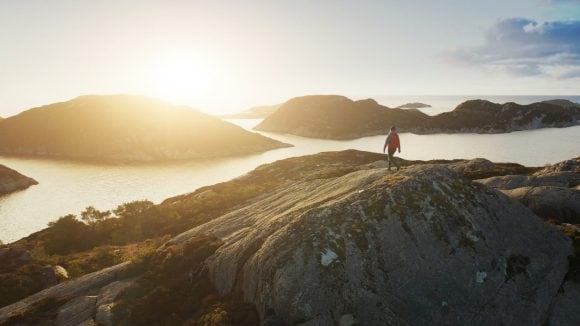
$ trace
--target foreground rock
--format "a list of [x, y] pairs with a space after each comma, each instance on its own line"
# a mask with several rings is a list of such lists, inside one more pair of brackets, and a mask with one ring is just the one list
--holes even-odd
[[311, 96], [297, 97], [286, 102], [275, 112], [254, 128], [257, 130], [284, 133], [308, 137], [334, 139], [351, 139], [374, 135], [387, 134], [389, 126], [396, 125], [400, 132], [409, 132], [422, 134], [439, 133], [502, 133], [514, 131], [551, 127], [564, 127], [578, 125], [580, 118], [580, 106], [565, 105], [560, 102], [541, 102], [528, 105], [521, 105], [514, 103], [498, 104], [483, 100], [473, 100], [464, 102], [452, 111], [433, 116], [426, 115], [417, 110], [409, 109], [393, 109], [380, 105], [373, 99], [354, 101], [342, 96], [328, 95]]
[[521, 205], [498, 193], [464, 179], [443, 166], [421, 166], [406, 169], [393, 175], [382, 169], [372, 169], [357, 171], [339, 177], [306, 181], [281, 189], [256, 202], [176, 237], [170, 244], [178, 244], [200, 234], [208, 234], [220, 238], [225, 243], [206, 261], [211, 279], [220, 293], [241, 292], [244, 300], [254, 303], [262, 316], [271, 308], [286, 322], [310, 325], [334, 325], [345, 315], [352, 315], [361, 325], [398, 324], [509, 324], [513, 323], [540, 324], [547, 318], [548, 310], [567, 271], [570, 243], [555, 229], [545, 224]]
[[521, 202], [533, 211], [539, 216], [547, 220], [551, 220], [575, 224], [580, 223], [580, 190], [578, 187], [580, 184], [580, 157], [574, 159], [566, 160], [544, 168], [530, 175], [513, 175], [497, 176], [479, 180], [478, 182], [501, 191], [508, 196]]
[[0, 164], [0, 195], [7, 194], [16, 191], [26, 189], [32, 185], [36, 185], [39, 183], [37, 181], [29, 177], [23, 175], [12, 169]]
[[[545, 223], [524, 206], [499, 192], [468, 179], [483, 174], [525, 170], [520, 166], [479, 160], [430, 163], [403, 161], [404, 168], [397, 173], [385, 170], [384, 155], [354, 151], [344, 151], [293, 158], [262, 166], [242, 177], [166, 200], [157, 209], [170, 212], [177, 224], [198, 223], [195, 227], [173, 238], [143, 261], [133, 263], [131, 278], [121, 277], [118, 269], [59, 284], [0, 310], [0, 322], [40, 319], [50, 324], [60, 316], [64, 320], [106, 324], [208, 324], [329, 325], [522, 324], [539, 325], [549, 321], [575, 320], [573, 313], [578, 300], [568, 258], [572, 252], [569, 239], [556, 228]], [[561, 287], [571, 290], [562, 295]]]
[[4, 120], [0, 129], [0, 154], [45, 156], [49, 157], [112, 161], [156, 161], [189, 159], [236, 155], [266, 151], [288, 145], [246, 130], [190, 108], [172, 105], [151, 98], [123, 95], [112, 96], [83, 96], [66, 102], [58, 103], [32, 109]]

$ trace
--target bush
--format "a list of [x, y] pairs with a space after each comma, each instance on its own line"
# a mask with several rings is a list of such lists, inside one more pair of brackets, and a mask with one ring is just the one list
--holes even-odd
[[49, 227], [45, 244], [45, 249], [48, 254], [67, 254], [75, 251], [84, 250], [91, 247], [93, 244], [91, 240], [93, 237], [89, 234], [91, 233], [88, 226], [78, 220], [75, 215], [70, 214], [49, 223]]

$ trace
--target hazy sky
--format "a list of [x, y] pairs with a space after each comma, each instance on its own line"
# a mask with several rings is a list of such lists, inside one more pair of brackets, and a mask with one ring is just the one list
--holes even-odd
[[580, 0], [494, 0], [476, 1], [454, 0], [363, 1], [297, 0], [278, 1], [108, 0], [0, 0], [0, 116], [6, 117], [31, 107], [70, 99], [80, 95], [123, 93], [151, 95], [176, 103], [190, 105], [211, 113], [236, 112], [256, 104], [274, 104], [299, 95], [326, 93], [342, 94], [356, 98], [381, 95], [434, 94], [469, 94], [580, 95]]

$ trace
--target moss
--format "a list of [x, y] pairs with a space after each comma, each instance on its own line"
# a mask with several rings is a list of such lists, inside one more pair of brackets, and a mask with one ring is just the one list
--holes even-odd
[[506, 264], [505, 279], [506, 283], [508, 281], [517, 275], [522, 274], [527, 275], [527, 267], [530, 262], [530, 258], [526, 256], [520, 255], [510, 255], [506, 260]]
[[462, 248], [468, 248], [472, 250], [473, 250], [474, 253], [476, 253], [475, 244], [475, 242], [469, 238], [463, 235], [459, 242], [459, 246]]

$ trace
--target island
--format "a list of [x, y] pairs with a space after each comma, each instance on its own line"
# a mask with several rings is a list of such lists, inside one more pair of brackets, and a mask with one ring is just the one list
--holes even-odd
[[497, 104], [484, 100], [472, 100], [462, 103], [452, 111], [433, 116], [427, 115], [415, 109], [401, 109], [384, 107], [371, 99], [355, 101], [343, 96], [335, 95], [312, 95], [294, 98], [286, 102], [275, 112], [259, 124], [253, 129], [261, 131], [284, 133], [313, 138], [334, 139], [353, 139], [367, 136], [387, 134], [391, 126], [397, 126], [399, 132], [408, 132], [420, 134], [445, 133], [500, 133], [550, 127], [565, 127], [578, 125], [580, 120], [580, 105], [566, 105], [567, 102], [555, 101], [540, 102], [527, 105], [521, 105], [514, 103]]
[[0, 164], [0, 196], [16, 191], [26, 189], [31, 186], [39, 183], [37, 181], [29, 177], [25, 176], [14, 170], [5, 166], [5, 165]]
[[217, 118], [188, 107], [173, 105], [153, 98], [127, 95], [110, 95], [104, 96], [90, 95], [76, 98], [72, 100], [31, 109], [2, 121], [0, 131], [0, 155], [19, 155], [115, 162], [121, 161], [140, 162], [194, 159], [237, 155], [267, 151], [289, 145], [246, 130]]
[[400, 105], [394, 108], [403, 109], [412, 109], [427, 108], [431, 107], [431, 105], [419, 102], [410, 102], [412, 103], [408, 103]]
[[515, 320], [525, 325], [574, 324], [580, 317], [580, 227], [563, 214], [559, 220], [542, 219], [522, 203], [531, 207], [535, 204], [502, 193], [509, 176], [519, 175], [530, 181], [519, 184], [546, 186], [552, 173], [567, 190], [576, 183], [580, 161], [576, 158], [543, 168], [493, 162], [480, 158], [467, 160], [401, 161], [403, 168], [396, 172], [386, 170], [386, 155], [350, 150], [285, 159], [261, 166], [238, 178], [177, 196], [156, 205], [147, 201], [126, 203], [109, 213], [90, 207], [79, 216], [67, 215], [51, 223], [48, 228], [0, 249], [0, 290], [13, 296], [1, 295], [0, 323], [17, 324], [196, 324], [274, 325], [304, 323], [314, 325], [385, 325], [468, 324], [476, 320], [483, 325], [507, 324]]
[[278, 105], [256, 106], [239, 113], [225, 115], [221, 118], [228, 119], [263, 119], [267, 117], [276, 111], [282, 104], [276, 104]]

